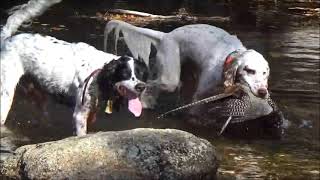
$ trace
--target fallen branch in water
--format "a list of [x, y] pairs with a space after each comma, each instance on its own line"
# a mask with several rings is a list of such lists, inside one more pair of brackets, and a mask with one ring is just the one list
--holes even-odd
[[170, 15], [171, 16], [156, 15], [143, 12], [129, 10], [121, 9], [110, 9], [104, 16], [104, 20], [108, 21], [111, 20], [120, 20], [125, 21], [134, 25], [143, 25], [155, 23], [164, 23], [162, 22], [171, 23], [183, 24], [194, 23], [222, 23], [229, 22], [229, 17], [213, 16], [215, 17], [199, 17], [186, 14]]
[[130, 15], [142, 17], [160, 18], [168, 18], [177, 17], [175, 16], [168, 16], [156, 15], [148, 13], [136, 11], [129, 10], [119, 9], [112, 9], [107, 12], [107, 13], [112, 14], [121, 14]]
[[298, 7], [292, 7], [288, 8], [289, 11], [296, 14], [302, 14], [306, 16], [312, 16], [319, 17], [320, 15], [320, 8], [314, 8]]

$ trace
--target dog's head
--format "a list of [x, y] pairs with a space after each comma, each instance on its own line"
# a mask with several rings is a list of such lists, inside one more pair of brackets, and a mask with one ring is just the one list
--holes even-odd
[[225, 66], [224, 74], [225, 82], [224, 81], [225, 88], [232, 86], [237, 83], [243, 85], [248, 86], [254, 95], [258, 97], [265, 98], [267, 97], [268, 93], [269, 64], [268, 63], [261, 54], [253, 50], [248, 50], [236, 53], [233, 58], [232, 62]]
[[[104, 66], [99, 74], [97, 79], [99, 88], [102, 94], [102, 97], [106, 100], [110, 100], [119, 102], [119, 100], [128, 100], [128, 109], [136, 116], [140, 116], [142, 109], [141, 103], [139, 99], [140, 95], [144, 90], [146, 86], [146, 82], [148, 78], [148, 69], [146, 65], [143, 61], [131, 58], [127, 56], [123, 56], [116, 60], [113, 60], [106, 64]], [[114, 104], [117, 106], [119, 104]]]

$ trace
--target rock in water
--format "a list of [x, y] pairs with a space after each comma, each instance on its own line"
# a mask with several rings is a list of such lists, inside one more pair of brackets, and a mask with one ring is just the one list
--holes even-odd
[[112, 132], [102, 132], [81, 137], [72, 137], [57, 141], [31, 145], [22, 146], [15, 151], [15, 155], [8, 157], [5, 161], [1, 162], [0, 170], [2, 177], [7, 177], [15, 179], [122, 179], [216, 179], [217, 161], [215, 149], [208, 141], [199, 138], [189, 133], [178, 130], [168, 129], [163, 130], [147, 129], [135, 129], [126, 131]]

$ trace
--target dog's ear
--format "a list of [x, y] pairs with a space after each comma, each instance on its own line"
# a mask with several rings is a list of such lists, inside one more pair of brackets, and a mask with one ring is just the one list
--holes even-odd
[[97, 82], [99, 89], [102, 93], [103, 98], [111, 98], [107, 96], [112, 96], [113, 91], [114, 75], [115, 72], [117, 67], [121, 62], [117, 60], [112, 60], [108, 63], [105, 63], [105, 64], [98, 75], [97, 80]]
[[227, 90], [231, 88], [235, 85], [237, 73], [238, 69], [240, 65], [240, 59], [239, 61], [240, 53], [241, 52], [234, 52], [228, 56], [225, 62], [224, 66], [223, 70], [224, 69], [223, 73], [224, 77], [224, 89]]
[[101, 84], [99, 83], [104, 83], [104, 82], [112, 80], [112, 76], [115, 72], [117, 65], [118, 67], [119, 61], [114, 59], [115, 60], [111, 60], [109, 63], [105, 63], [99, 74], [98, 79], [98, 83]]
[[237, 72], [238, 66], [233, 66], [229, 68], [224, 72], [224, 88], [226, 89], [235, 85], [236, 76]]

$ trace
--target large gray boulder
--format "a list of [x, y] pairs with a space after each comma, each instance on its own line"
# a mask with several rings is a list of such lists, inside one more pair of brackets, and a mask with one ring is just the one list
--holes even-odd
[[5, 161], [1, 162], [0, 172], [4, 176], [20, 179], [22, 178], [31, 179], [215, 179], [217, 168], [217, 161], [215, 149], [209, 142], [205, 140], [183, 131], [171, 129], [158, 130], [154, 129], [135, 129], [126, 131], [112, 132], [101, 132], [81, 137], [72, 137], [57, 141], [49, 142], [38, 144], [22, 146], [15, 151], [15, 155], [9, 156]]

